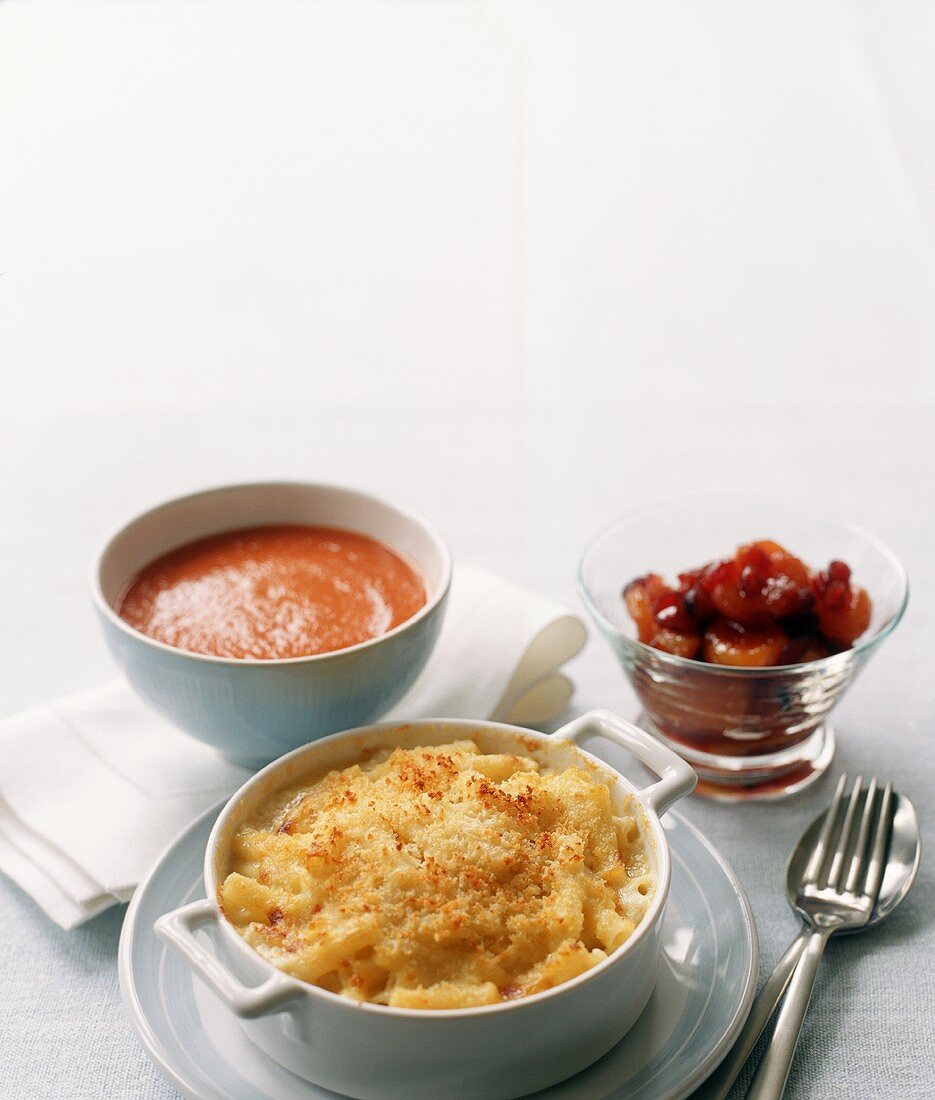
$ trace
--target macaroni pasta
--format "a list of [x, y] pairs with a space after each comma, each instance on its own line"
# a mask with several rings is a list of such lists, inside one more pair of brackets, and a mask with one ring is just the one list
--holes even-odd
[[551, 988], [591, 968], [626, 941], [646, 911], [654, 890], [638, 810], [615, 817], [608, 788], [577, 767], [551, 773], [526, 756], [483, 754], [472, 740], [440, 746], [390, 750], [272, 797], [249, 824], [241, 825], [233, 839], [231, 869], [218, 892], [222, 908], [239, 933], [268, 961], [296, 977], [354, 999], [402, 1007], [437, 1009], [485, 1005]]

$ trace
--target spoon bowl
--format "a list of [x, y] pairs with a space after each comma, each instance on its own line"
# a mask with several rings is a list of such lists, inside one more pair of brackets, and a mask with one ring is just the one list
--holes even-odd
[[[868, 922], [859, 928], [847, 927], [834, 931], [834, 935], [861, 932], [876, 925], [892, 913], [912, 887], [918, 871], [921, 853], [920, 832], [917, 818], [912, 802], [894, 790], [892, 825], [884, 873], [879, 893]], [[830, 809], [817, 817], [801, 837], [787, 862], [786, 883], [787, 898], [792, 905], [803, 880], [809, 857], [814, 848]]]

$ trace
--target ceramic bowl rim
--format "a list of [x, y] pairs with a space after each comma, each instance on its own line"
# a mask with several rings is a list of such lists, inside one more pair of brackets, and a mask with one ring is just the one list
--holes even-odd
[[[449, 549], [435, 528], [420, 515], [384, 496], [337, 483], [284, 480], [228, 483], [198, 490], [168, 499], [132, 516], [109, 534], [92, 557], [89, 582], [94, 605], [110, 625], [139, 644], [185, 659], [211, 665], [257, 668], [279, 668], [323, 663], [373, 648], [406, 632], [431, 615], [444, 601], [450, 589], [452, 576], [452, 561]], [[104, 596], [101, 581], [101, 571], [104, 560], [114, 543], [135, 525], [181, 504], [240, 490], [268, 491], [281, 488], [312, 489], [353, 497], [368, 505], [376, 504], [387, 508], [418, 526], [433, 544], [440, 557], [442, 574], [435, 592], [415, 614], [385, 633], [350, 646], [322, 653], [295, 657], [263, 659], [228, 657], [198, 653], [168, 645], [137, 630], [120, 617]]]
[[[707, 496], [676, 499], [625, 512], [604, 526], [587, 542], [578, 564], [576, 586], [582, 602], [596, 624], [607, 637], [612, 638], [641, 658], [657, 660], [664, 666], [729, 678], [792, 675], [808, 670], [821, 674], [847, 664], [853, 659], [863, 654], [871, 654], [898, 626], [906, 611], [909, 598], [909, 579], [905, 568], [896, 553], [880, 538], [860, 525], [828, 519], [777, 498], [742, 495], [737, 497]], [[829, 522], [872, 545], [892, 566], [900, 584], [899, 605], [891, 617], [874, 633], [857, 641], [850, 649], [811, 661], [755, 667], [716, 665], [659, 650], [624, 633], [605, 616], [598, 606], [584, 577], [585, 565], [590, 554], [597, 544], [619, 526], [691, 505], [724, 503], [728, 500], [743, 502], [775, 505], [796, 510], [804, 518]]]
[[[312, 1000], [319, 999], [356, 1013], [367, 1012], [379, 1019], [392, 1017], [422, 1020], [443, 1020], [462, 1019], [520, 1010], [570, 993], [593, 978], [624, 961], [658, 924], [667, 900], [671, 878], [671, 860], [668, 842], [660, 817], [640, 796], [640, 789], [614, 767], [571, 742], [519, 726], [486, 720], [429, 718], [406, 722], [382, 722], [340, 732], [302, 746], [275, 760], [245, 782], [227, 801], [217, 818], [207, 841], [203, 871], [207, 896], [214, 906], [218, 918], [217, 923], [228, 943], [265, 969], [269, 975], [287, 979]], [[635, 931], [624, 943], [593, 967], [558, 985], [535, 994], [489, 1005], [450, 1009], [413, 1009], [355, 1001], [296, 978], [275, 967], [245, 942], [223, 912], [218, 902], [214, 855], [222, 834], [238, 805], [253, 787], [267, 781], [270, 775], [302, 755], [339, 740], [405, 729], [416, 729], [441, 726], [468, 731], [480, 727], [487, 731], [529, 738], [547, 745], [567, 744], [629, 794], [634, 795], [650, 828], [656, 864], [654, 897]]]

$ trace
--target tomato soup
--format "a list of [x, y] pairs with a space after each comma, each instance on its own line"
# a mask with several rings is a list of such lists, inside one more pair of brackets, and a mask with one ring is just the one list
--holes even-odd
[[302, 657], [339, 650], [382, 635], [411, 617], [427, 602], [424, 583], [414, 568], [387, 546], [367, 536], [342, 529], [301, 525], [280, 525], [238, 529], [191, 542], [169, 552], [147, 565], [132, 581], [119, 602], [118, 613], [130, 626], [167, 645], [200, 654], [255, 660]]

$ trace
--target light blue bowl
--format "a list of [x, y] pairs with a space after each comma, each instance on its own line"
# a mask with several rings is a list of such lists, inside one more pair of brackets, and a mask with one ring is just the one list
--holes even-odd
[[[380, 719], [405, 694], [425, 665], [442, 625], [451, 576], [451, 560], [446, 546], [430, 526], [412, 513], [369, 494], [339, 487], [307, 483], [276, 482], [223, 487], [172, 500], [133, 519], [108, 540], [92, 566], [91, 591], [108, 647], [132, 687], [146, 703], [191, 736], [210, 744], [231, 761], [255, 768], [315, 739]], [[205, 656], [173, 648], [138, 632], [121, 619], [114, 610], [127, 585], [141, 568], [173, 547], [213, 534], [242, 527], [285, 523], [323, 525], [356, 531], [386, 543], [417, 567], [428, 589], [427, 603], [415, 616], [380, 637], [331, 653], [282, 660], [250, 660]]]

